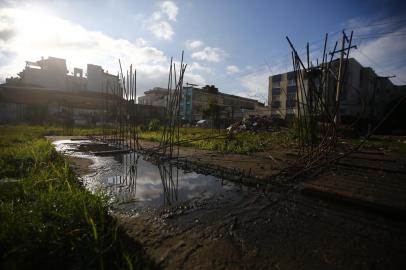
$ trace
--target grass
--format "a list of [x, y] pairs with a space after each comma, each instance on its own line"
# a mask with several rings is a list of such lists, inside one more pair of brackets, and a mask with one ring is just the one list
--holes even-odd
[[[41, 138], [44, 136], [54, 136], [63, 135], [63, 127], [53, 126], [27, 125], [21, 124], [16, 125], [0, 125], [1, 132], [0, 135], [0, 147], [4, 147], [8, 145], [12, 145], [18, 143], [22, 143], [31, 140]], [[76, 127], [71, 131], [73, 131], [72, 135], [75, 136], [100, 135], [104, 131], [100, 128]]]
[[[102, 195], [94, 195], [84, 189], [79, 183], [62, 156], [58, 154], [50, 143], [41, 137], [44, 135], [59, 132], [58, 128], [16, 125], [17, 126], [0, 126], [0, 194], [0, 269], [32, 269], [36, 268], [81, 269], [145, 269], [154, 267], [151, 261], [143, 256], [141, 247], [127, 239], [118, 227], [117, 221], [107, 214], [107, 199]], [[76, 134], [83, 135], [90, 130], [77, 130]]]
[[[208, 129], [192, 128], [180, 128], [180, 139], [183, 143], [183, 145], [195, 147], [200, 149], [213, 150], [226, 153], [247, 154], [278, 146], [284, 145], [294, 141], [294, 132], [290, 131], [276, 132], [272, 133], [266, 132], [257, 132], [257, 133], [245, 131], [236, 134], [230, 138], [226, 138], [226, 131], [222, 130], [221, 131]], [[140, 133], [140, 139], [155, 141], [160, 141], [162, 134], [162, 128], [158, 131], [145, 131]]]

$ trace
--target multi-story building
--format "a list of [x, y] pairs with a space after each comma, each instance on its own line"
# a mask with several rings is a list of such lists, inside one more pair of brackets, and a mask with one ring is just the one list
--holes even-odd
[[183, 89], [180, 107], [180, 114], [183, 120], [190, 123], [193, 123], [206, 117], [211, 106], [215, 106], [218, 120], [226, 125], [234, 121], [242, 119], [246, 111], [252, 111], [265, 105], [256, 100], [219, 92], [217, 88], [212, 85], [207, 87], [199, 88], [192, 86], [185, 86]]
[[138, 97], [138, 103], [140, 104], [156, 106], [161, 107], [166, 107], [168, 94], [168, 89], [163, 88], [159, 87], [155, 87], [152, 89], [144, 92], [144, 96]]
[[121, 96], [122, 92], [121, 89], [118, 85], [118, 76], [113, 75], [106, 72], [100, 66], [88, 64], [86, 77], [83, 76], [83, 70], [78, 68], [74, 68], [73, 76], [68, 74], [68, 71], [65, 59], [50, 57], [48, 59], [44, 59], [34, 62], [27, 61], [24, 70], [18, 74], [20, 78], [8, 79], [6, 82], [13, 84], [18, 83], [16, 84], [34, 87], [38, 87], [50, 90], [78, 92], [85, 91], [104, 93], [109, 89], [110, 93], [115, 93]]
[[99, 92], [100, 91], [106, 91], [106, 89], [111, 89], [115, 87], [117, 87], [118, 81], [118, 76], [110, 74], [104, 71], [101, 66], [91, 64], [87, 64], [87, 91]]
[[[393, 85], [389, 79], [384, 77], [379, 77], [370, 67], [364, 67], [354, 59], [350, 58], [347, 63], [346, 72], [344, 78], [342, 90], [340, 97], [340, 107], [339, 114], [342, 121], [358, 118], [364, 119], [372, 117], [379, 120], [387, 109], [387, 105], [402, 94], [400, 87]], [[288, 72], [282, 74], [274, 75], [269, 77], [268, 104], [271, 111], [271, 115], [280, 117], [289, 120], [294, 119], [297, 115], [297, 94], [301, 100], [300, 95], [302, 91], [297, 90], [304, 86], [306, 93], [308, 87], [306, 78], [303, 86], [298, 87], [295, 72]], [[335, 85], [333, 77], [328, 85], [328, 95], [326, 98], [327, 104], [331, 110], [334, 103], [335, 95]], [[332, 63], [331, 69], [338, 69], [338, 62], [337, 60]]]

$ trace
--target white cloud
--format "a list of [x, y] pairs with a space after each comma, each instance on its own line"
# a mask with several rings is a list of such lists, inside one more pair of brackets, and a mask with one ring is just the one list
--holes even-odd
[[202, 86], [207, 84], [206, 81], [203, 76], [197, 74], [193, 74], [189, 72], [190, 73], [185, 73], [184, 80], [184, 84], [189, 83], [200, 85]]
[[[88, 63], [100, 65], [112, 74], [117, 74], [118, 69], [118, 59], [121, 59], [124, 70], [131, 64], [137, 69], [137, 85], [140, 92], [155, 86], [165, 86], [167, 83], [169, 59], [163, 51], [148, 45], [144, 39], [140, 38], [134, 42], [124, 39], [115, 39], [101, 32], [89, 30], [78, 24], [44, 13], [40, 10], [30, 10], [6, 8], [0, 8], [0, 77], [14, 76], [23, 69], [26, 60], [35, 61], [43, 57], [53, 56], [67, 59], [68, 68], [72, 71], [74, 67], [85, 68]], [[191, 82], [205, 82], [203, 77], [187, 69], [186, 74]]]
[[[349, 20], [342, 24], [348, 34], [354, 29], [353, 44], [357, 45], [358, 49], [351, 50], [350, 57], [354, 57], [364, 66], [373, 68], [379, 76], [386, 76], [395, 74], [396, 78], [390, 80], [396, 84], [406, 84], [406, 45], [406, 34], [405, 36], [406, 27], [398, 22], [402, 17], [381, 18], [363, 17], [358, 17]], [[341, 32], [337, 32], [334, 38], [341, 38]]]
[[237, 73], [240, 71], [238, 67], [234, 65], [230, 65], [226, 67], [226, 70], [228, 74], [232, 74]]
[[178, 12], [178, 8], [174, 2], [170, 1], [163, 1], [160, 6], [161, 12], [165, 13], [168, 16], [169, 20], [176, 21], [176, 19]]
[[387, 34], [380, 36], [376, 33], [371, 35], [379, 36], [378, 38], [370, 40], [355, 39], [356, 45], [358, 42], [358, 49], [352, 51], [350, 56], [356, 58], [362, 65], [371, 67], [376, 71], [379, 76], [383, 76], [396, 75], [396, 78], [391, 80], [396, 84], [406, 84], [406, 48], [404, 44], [406, 44], [406, 37], [404, 33], [406, 32], [406, 26], [390, 32], [386, 30]]
[[158, 21], [153, 21], [148, 24], [148, 29], [158, 38], [166, 40], [171, 40], [174, 34], [175, 34], [173, 30], [171, 25], [166, 21], [162, 20]]
[[150, 19], [145, 22], [146, 27], [153, 35], [159, 39], [170, 40], [172, 39], [175, 33], [171, 24], [167, 20], [171, 21], [175, 21], [178, 13], [178, 8], [174, 2], [170, 1], [163, 1], [159, 6], [159, 10], [155, 11], [152, 15]]
[[249, 73], [239, 78], [238, 80], [241, 84], [248, 91], [242, 91], [236, 94], [252, 98], [257, 99], [262, 102], [266, 102], [268, 94], [268, 79], [271, 74], [270, 73], [267, 67], [263, 66], [254, 72]]
[[205, 47], [203, 50], [196, 52], [192, 54], [192, 58], [195, 59], [207, 61], [212, 62], [218, 62], [222, 60], [223, 60], [226, 55], [225, 51], [219, 48]]
[[146, 46], [148, 43], [145, 39], [141, 38], [137, 38], [135, 42], [136, 45], [139, 46]]
[[211, 73], [212, 72], [211, 68], [204, 66], [203, 66], [197, 62], [194, 62], [189, 65], [189, 70], [192, 71], [202, 71], [207, 73]]
[[200, 47], [205, 44], [201, 41], [199, 40], [187, 40], [185, 44], [187, 49], [191, 50], [196, 49]]

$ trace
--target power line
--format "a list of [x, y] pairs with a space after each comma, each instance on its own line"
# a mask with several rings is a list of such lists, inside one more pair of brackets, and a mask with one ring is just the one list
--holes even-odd
[[405, 19], [397, 20], [399, 21], [385, 22], [375, 24], [363, 25], [355, 27], [351, 27], [351, 29], [347, 29], [345, 30], [350, 30], [366, 28], [371, 27], [384, 25], [400, 23], [401, 22], [406, 22], [406, 17]]
[[[253, 71], [246, 72], [235, 75], [229, 75], [221, 76], [212, 80], [217, 83], [239, 78], [249, 75], [259, 73], [264, 71], [263, 68], [264, 66], [271, 67], [266, 60], [268, 58], [271, 56], [278, 56], [279, 61], [286, 58], [288, 60], [292, 54], [288, 53], [282, 55], [275, 53], [264, 58], [266, 64], [262, 64], [257, 66], [257, 68]], [[354, 35], [354, 40], [361, 40], [377, 38], [381, 36], [394, 33], [399, 33], [399, 35], [391, 35], [391, 37], [399, 37], [406, 36], [406, 33], [402, 32], [393, 31], [391, 32], [380, 33], [374, 34]], [[394, 21], [382, 22], [374, 24], [362, 25], [345, 29], [344, 29], [348, 31], [352, 30], [378, 26], [385, 25], [396, 24], [406, 22], [406, 18], [403, 19], [395, 20]], [[308, 43], [312, 46], [324, 43], [324, 38], [320, 38]], [[327, 33], [330, 40], [335, 36], [344, 30], [338, 30]], [[311, 50], [313, 55], [319, 52], [323, 49], [321, 46], [317, 46]], [[306, 48], [298, 49], [298, 54], [301, 55], [306, 53]], [[270, 75], [273, 73], [271, 69]], [[217, 79], [220, 78], [220, 80]]]
[[385, 35], [399, 33], [406, 33], [406, 30], [399, 31], [397, 30], [395, 31], [384, 32], [376, 33], [366, 34], [362, 34], [354, 35], [354, 37], [364, 37], [374, 35]]
[[375, 39], [379, 38], [388, 37], [401, 37], [406, 36], [406, 33], [399, 33], [401, 34], [396, 34], [388, 36], [389, 35], [382, 35], [376, 34], [378, 35], [373, 35], [362, 37], [356, 37], [353, 39], [360, 40]]
[[[390, 70], [386, 67], [381, 66], [381, 65], [376, 62], [366, 54], [359, 48], [358, 47], [358, 52], [366, 59], [376, 68], [386, 71], [389, 74], [394, 74], [393, 70]], [[401, 82], [405, 84], [406, 84], [406, 82], [402, 80], [398, 80]]]

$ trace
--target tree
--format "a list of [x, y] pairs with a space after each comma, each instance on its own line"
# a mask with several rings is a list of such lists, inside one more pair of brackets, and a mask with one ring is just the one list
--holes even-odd
[[208, 118], [212, 120], [215, 126], [218, 126], [219, 123], [221, 107], [217, 104], [217, 100], [214, 98], [210, 98], [208, 102], [208, 108], [203, 110], [202, 112], [203, 116], [203, 118]]

